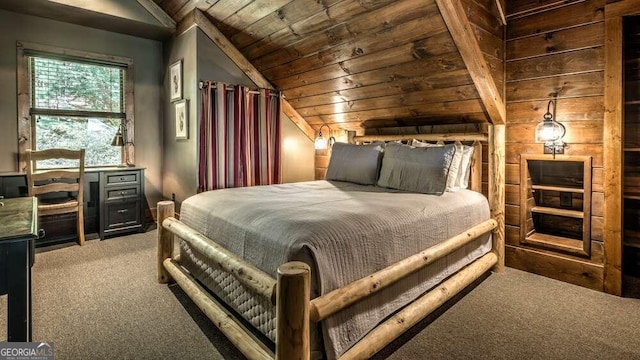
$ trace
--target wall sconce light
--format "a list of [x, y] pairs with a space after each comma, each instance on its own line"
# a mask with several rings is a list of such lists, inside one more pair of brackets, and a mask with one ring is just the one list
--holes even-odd
[[[544, 154], [553, 154], [554, 158], [556, 154], [564, 154], [564, 150], [565, 144], [562, 140], [566, 132], [566, 128], [560, 123], [554, 120], [556, 109], [556, 104], [555, 100], [550, 100], [548, 104], [547, 111], [544, 115], [544, 118], [542, 122], [538, 123], [535, 130], [535, 143], [544, 143]], [[553, 105], [553, 114], [551, 111], [551, 105]]]
[[[327, 147], [332, 147], [335, 142], [336, 142], [335, 137], [332, 136], [331, 129], [328, 125], [324, 124], [322, 124], [319, 130], [319, 133], [314, 142], [315, 149], [320, 150], [327, 149]], [[329, 137], [328, 139], [324, 137], [323, 138], [322, 129], [323, 127], [327, 127], [329, 130]]]

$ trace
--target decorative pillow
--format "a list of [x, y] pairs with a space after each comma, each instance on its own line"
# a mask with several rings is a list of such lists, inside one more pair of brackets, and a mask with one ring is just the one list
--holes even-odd
[[461, 162], [458, 171], [457, 186], [462, 189], [466, 189], [468, 188], [470, 173], [472, 159], [474, 151], [474, 146], [463, 145], [463, 150]]
[[378, 177], [384, 146], [384, 143], [375, 143], [367, 145], [358, 145], [336, 142], [332, 148], [331, 156], [325, 179], [330, 180], [343, 181], [366, 185], [375, 185]]
[[440, 144], [434, 143], [425, 142], [414, 139], [413, 139], [411, 143], [411, 146], [418, 147], [435, 147], [444, 146], [444, 144]]
[[445, 191], [447, 186], [447, 178], [456, 150], [454, 144], [434, 147], [424, 147], [420, 148], [394, 143], [387, 143], [378, 181], [378, 186], [428, 194], [442, 195]]
[[[455, 142], [455, 153], [451, 165], [447, 179], [447, 184], [446, 191], [451, 192], [455, 192], [460, 190], [460, 169], [465, 169], [460, 165], [462, 165], [462, 161], [464, 149], [464, 145], [459, 142]], [[444, 146], [444, 144], [433, 144], [413, 139], [412, 143], [411, 145], [415, 147], [435, 147]]]

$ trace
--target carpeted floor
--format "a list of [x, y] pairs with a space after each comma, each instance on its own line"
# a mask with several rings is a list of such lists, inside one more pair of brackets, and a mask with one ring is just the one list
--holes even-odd
[[[155, 231], [145, 233], [99, 241], [88, 241], [85, 247], [71, 246], [37, 254], [33, 274], [34, 340], [55, 342], [56, 359], [242, 359], [242, 357], [192, 303], [178, 287], [156, 284]], [[489, 276], [458, 301], [449, 303], [440, 315], [428, 318], [384, 350], [376, 358], [405, 359], [640, 359], [640, 300], [616, 297], [515, 270], [509, 269], [503, 274]], [[6, 296], [1, 296], [0, 304], [0, 339], [6, 339]]]

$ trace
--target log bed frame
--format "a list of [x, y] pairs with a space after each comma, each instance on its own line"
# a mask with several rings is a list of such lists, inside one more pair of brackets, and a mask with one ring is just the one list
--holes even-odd
[[[475, 147], [471, 177], [471, 190], [482, 191], [482, 142], [488, 142], [489, 152], [488, 198], [492, 217], [460, 234], [367, 276], [314, 299], [310, 300], [310, 267], [303, 262], [288, 262], [278, 267], [276, 280], [174, 218], [174, 203], [170, 201], [158, 202], [158, 283], [175, 281], [205, 314], [248, 359], [310, 359], [310, 322], [318, 322], [440, 259], [485, 233], [492, 231], [492, 251], [479, 258], [412, 302], [375, 328], [342, 355], [340, 359], [364, 359], [369, 358], [488, 271], [503, 272], [504, 265], [504, 125], [489, 125], [488, 133], [394, 135], [378, 136], [358, 136], [349, 132], [349, 142], [356, 143], [380, 140], [384, 141], [416, 139], [426, 141], [456, 141], [473, 142]], [[211, 259], [258, 295], [269, 299], [276, 307], [276, 339], [275, 354], [259, 340], [232, 314], [203, 288], [179, 263], [179, 257], [172, 258], [174, 234]]]

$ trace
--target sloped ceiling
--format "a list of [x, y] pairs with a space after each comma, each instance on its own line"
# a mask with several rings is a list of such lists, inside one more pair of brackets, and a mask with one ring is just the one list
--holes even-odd
[[[195, 8], [200, 9], [262, 74], [283, 93], [293, 107], [315, 128], [328, 123], [332, 128], [355, 129], [362, 128], [460, 122], [487, 122], [487, 114], [474, 83], [434, 1], [428, 0], [153, 0], [178, 22]], [[486, 22], [485, 26], [477, 26], [473, 30], [482, 48], [496, 83], [502, 83], [502, 32], [495, 0], [463, 0], [466, 11], [475, 24]]]
[[[160, 40], [165, 39], [175, 32], [175, 24], [168, 25], [159, 21], [137, 1], [128, 0], [0, 0], [0, 9], [12, 11], [95, 28], [137, 36]], [[157, 7], [151, 0], [147, 0], [152, 6]]]
[[[257, 69], [270, 83], [282, 90], [289, 104], [315, 129], [326, 123], [333, 128], [353, 129], [463, 122], [485, 122], [501, 110], [504, 114], [503, 95], [504, 66], [503, 55], [504, 42], [500, 8], [504, 6], [504, 0], [152, 0], [102, 0], [98, 3], [92, 0], [0, 0], [0, 8], [136, 35], [161, 39], [174, 32], [173, 20], [180, 22], [195, 9], [199, 9]], [[482, 51], [463, 51], [464, 61], [460, 51], [469, 33]], [[147, 17], [142, 19], [110, 13], [116, 10], [121, 12], [134, 6]], [[459, 12], [464, 12], [468, 26], [457, 21]], [[452, 17], [459, 25], [456, 31], [450, 32]], [[442, 7], [450, 8], [449, 16], [443, 18]], [[151, 13], [158, 21], [149, 22]], [[482, 64], [477, 64], [476, 58], [482, 58]], [[491, 81], [491, 87], [482, 85]]]

